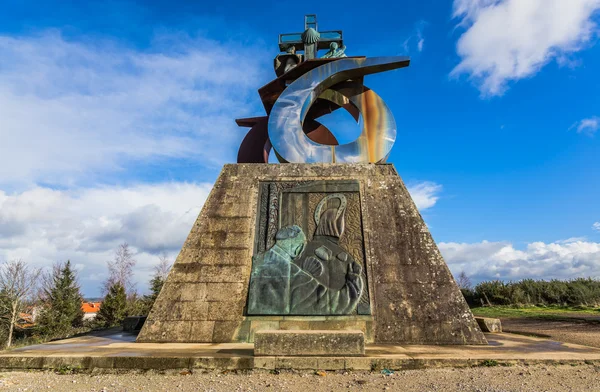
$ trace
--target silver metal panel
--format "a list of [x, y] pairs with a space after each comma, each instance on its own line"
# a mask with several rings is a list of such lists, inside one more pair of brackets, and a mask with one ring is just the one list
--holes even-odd
[[268, 125], [269, 138], [281, 162], [306, 163], [333, 162], [342, 163], [370, 162], [374, 163], [383, 162], [388, 155], [395, 141], [396, 135], [396, 125], [392, 113], [380, 97], [371, 90], [366, 89], [355, 95], [347, 96], [359, 109], [364, 119], [362, 132], [358, 139], [350, 143], [337, 146], [323, 145], [312, 141], [303, 133], [302, 125], [311, 106], [318, 97], [329, 88], [340, 82], [361, 77], [365, 75], [381, 72], [408, 66], [410, 58], [395, 56], [391, 57], [359, 58], [343, 59], [325, 64], [306, 73], [287, 87], [277, 100], [271, 112]]

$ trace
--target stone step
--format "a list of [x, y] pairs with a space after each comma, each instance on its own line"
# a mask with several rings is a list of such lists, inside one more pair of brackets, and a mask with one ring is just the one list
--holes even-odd
[[359, 330], [313, 330], [309, 331], [299, 330], [294, 331], [288, 330], [264, 330], [255, 332], [254, 343], [254, 356], [322, 356], [362, 356], [365, 352], [364, 333]]

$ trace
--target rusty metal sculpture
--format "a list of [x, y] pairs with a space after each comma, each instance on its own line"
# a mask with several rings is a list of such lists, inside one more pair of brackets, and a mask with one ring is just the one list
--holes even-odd
[[[251, 128], [241, 145], [238, 154], [238, 163], [266, 163], [272, 148], [280, 162], [307, 163], [329, 162], [346, 163], [368, 162], [373, 163], [385, 162], [395, 141], [396, 135], [396, 125], [393, 115], [383, 100], [373, 91], [362, 84], [365, 75], [406, 67], [410, 62], [409, 57], [342, 57], [343, 51], [337, 56], [328, 56], [317, 60], [316, 53], [319, 49], [344, 48], [341, 31], [317, 32], [316, 15], [306, 15], [305, 20], [305, 29], [303, 33], [281, 34], [279, 42], [280, 49], [288, 54], [278, 55], [274, 67], [278, 77], [258, 90], [268, 116], [240, 119], [236, 120], [239, 126]], [[341, 108], [347, 110], [357, 122], [362, 114], [362, 134], [353, 142], [340, 145], [329, 129], [317, 121], [318, 118]], [[296, 50], [304, 50], [304, 56], [296, 54]]]

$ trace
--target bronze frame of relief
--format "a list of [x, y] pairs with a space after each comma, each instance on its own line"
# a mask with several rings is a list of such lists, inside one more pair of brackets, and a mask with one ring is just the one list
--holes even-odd
[[[356, 316], [371, 315], [371, 309], [367, 267], [361, 190], [359, 180], [315, 180], [311, 181], [259, 181], [258, 213], [256, 224], [251, 276], [248, 288], [248, 299], [245, 314], [249, 316]], [[284, 291], [280, 286], [288, 287]]]

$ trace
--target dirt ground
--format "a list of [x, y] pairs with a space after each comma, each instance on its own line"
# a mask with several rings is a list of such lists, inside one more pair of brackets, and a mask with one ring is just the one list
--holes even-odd
[[547, 337], [557, 341], [586, 345], [596, 347], [600, 347], [600, 320], [596, 317], [591, 317], [587, 318], [579, 316], [579, 318], [561, 320], [528, 318], [501, 318], [503, 330], [506, 332], [514, 332], [525, 333]]
[[435, 369], [402, 371], [387, 375], [379, 373], [357, 372], [334, 372], [322, 373], [283, 371], [278, 374], [261, 371], [222, 374], [218, 372], [201, 373], [175, 372], [164, 373], [84, 374], [60, 375], [50, 372], [10, 372], [0, 373], [0, 391], [101, 391], [105, 392], [122, 391], [287, 391], [310, 392], [350, 390], [379, 391], [588, 391], [600, 391], [600, 367], [589, 365], [571, 366], [567, 365], [547, 366], [485, 367], [454, 369]]

